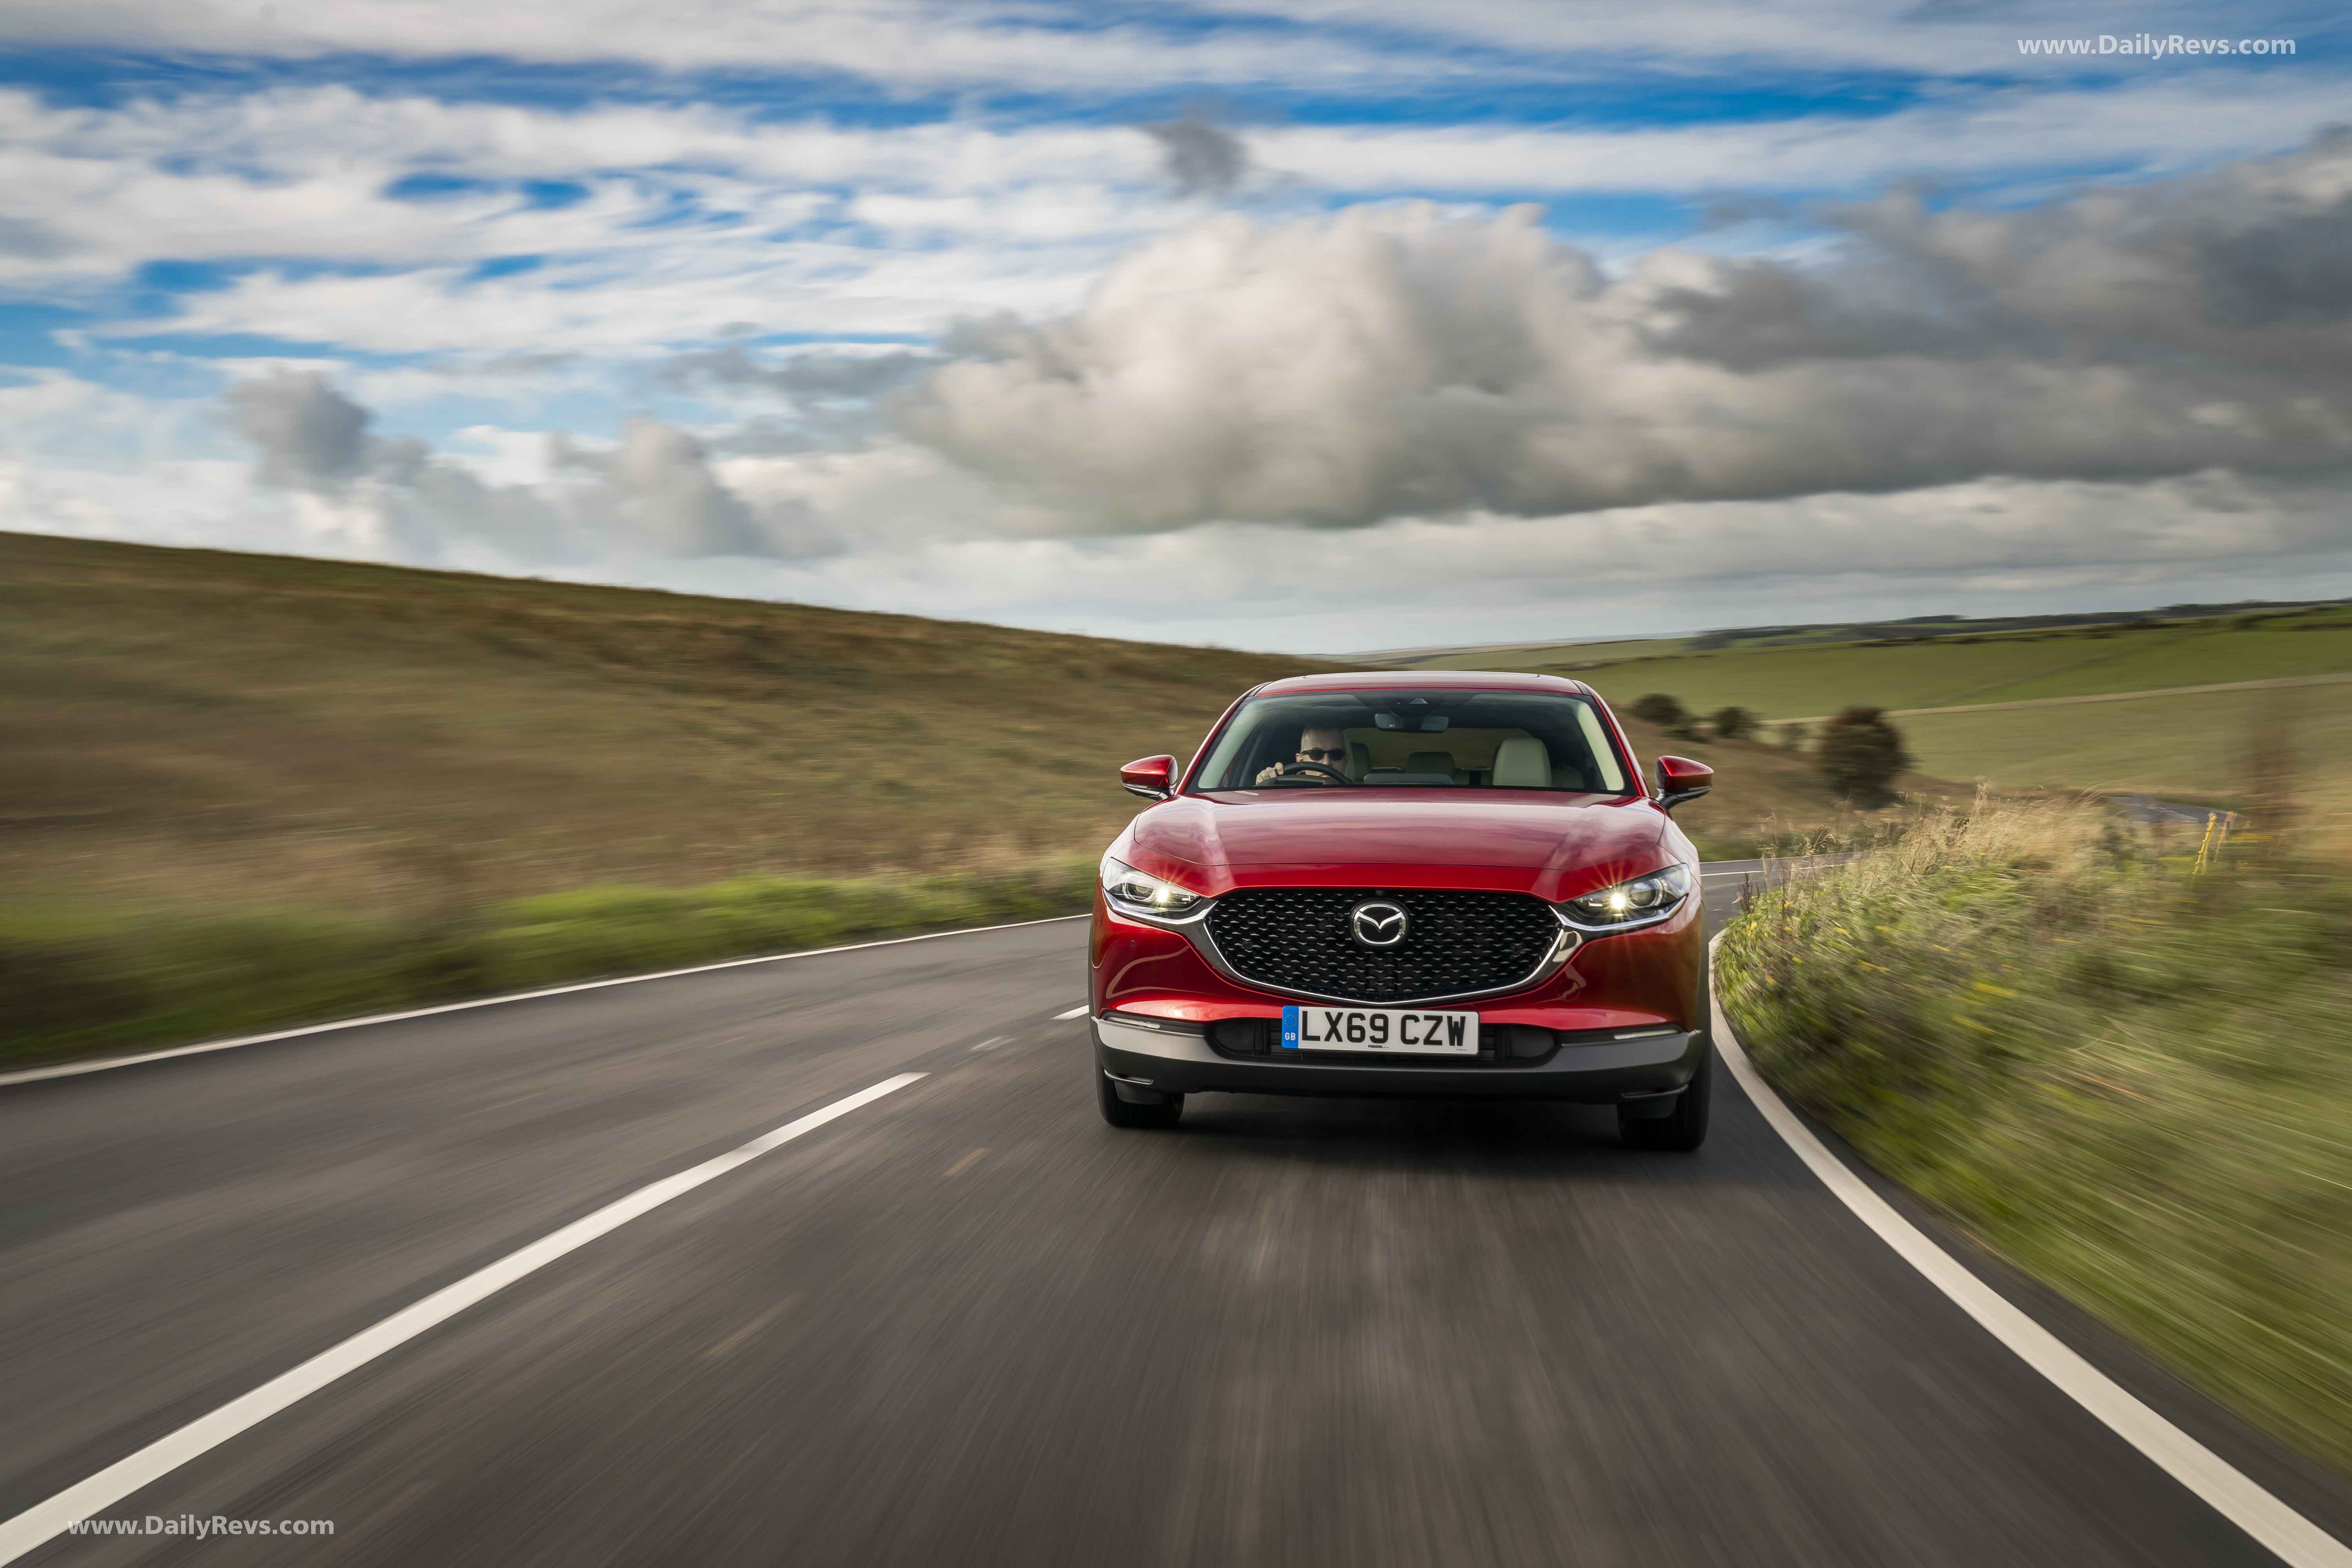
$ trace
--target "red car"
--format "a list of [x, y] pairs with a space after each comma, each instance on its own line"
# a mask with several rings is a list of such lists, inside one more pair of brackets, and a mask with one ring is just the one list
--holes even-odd
[[1097, 1095], [1104, 1119], [1119, 1127], [1172, 1126], [1193, 1092], [1516, 1097], [1613, 1104], [1626, 1141], [1652, 1148], [1695, 1150], [1705, 1138], [1712, 1069], [1698, 857], [1667, 812], [1708, 789], [1708, 767], [1662, 756], [1654, 793], [1645, 788], [1622, 730], [1597, 694], [1573, 679], [1472, 671], [1297, 677], [1257, 687], [1228, 709], [1180, 780], [1173, 756], [1145, 758], [1120, 770], [1127, 789], [1158, 801], [1115, 840], [1102, 860], [1088, 960]]

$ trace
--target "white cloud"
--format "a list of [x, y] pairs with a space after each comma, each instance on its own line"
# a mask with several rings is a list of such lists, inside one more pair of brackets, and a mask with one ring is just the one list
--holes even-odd
[[43, 368], [18, 372], [24, 378], [14, 384], [0, 384], [0, 456], [121, 470], [196, 454], [226, 453], [234, 447], [226, 422], [209, 403], [149, 397], [98, 384], [60, 370]]
[[376, 441], [359, 468], [273, 489], [246, 461], [172, 459], [125, 468], [0, 460], [0, 527], [553, 575], [1157, 638], [1326, 652], [1486, 637], [1628, 634], [1867, 613], [2140, 605], [2179, 599], [2352, 594], [2352, 525], [2336, 489], [2207, 473], [2145, 483], [1990, 479], [1885, 495], [1827, 494], [1789, 500], [1659, 504], [1562, 517], [1402, 518], [1345, 536], [1240, 522], [1122, 538], [1019, 537], [1038, 525], [972, 476], [923, 449], [887, 440], [861, 450], [711, 459], [682, 432], [642, 425], [609, 447], [583, 447], [523, 430], [476, 430], [451, 455]]
[[[0, 91], [0, 288], [59, 301], [92, 300], [147, 259], [268, 261], [226, 291], [184, 295], [180, 311], [111, 324], [111, 331], [250, 332], [379, 353], [559, 345], [614, 352], [750, 319], [782, 330], [923, 333], [958, 311], [1064, 309], [1118, 251], [1198, 216], [1168, 184], [1159, 147], [1136, 126], [1064, 123], [1004, 128], [961, 118], [882, 129], [764, 121], [714, 108], [610, 103], [570, 111], [360, 92], [334, 85], [76, 108]], [[1251, 129], [1247, 154], [1269, 182], [1255, 200], [1271, 209], [1336, 195], [1655, 194], [1699, 196], [1726, 190], [1859, 190], [1916, 174], [1973, 177], [2095, 163], [2153, 171], [2292, 144], [2337, 107], [2341, 84], [2317, 71], [2259, 82], [2229, 72], [2168, 79], [2131, 91], [2018, 91], [1949, 95], [1874, 120], [1825, 116], [1648, 129], [1328, 125]], [[387, 195], [415, 174], [468, 181], [427, 202]], [[481, 279], [477, 262], [544, 257], [541, 269]], [[525, 182], [571, 183], [579, 199], [548, 205]]]
[[1424, 205], [1365, 209], [1270, 226], [1229, 214], [1146, 245], [1107, 272], [1075, 315], [989, 328], [976, 352], [941, 366], [898, 411], [909, 434], [1057, 510], [1059, 532], [1146, 531], [1232, 519], [1338, 527], [1464, 510], [1539, 516], [1659, 502], [1903, 489], [1999, 475], [2095, 479], [2181, 474], [2211, 468], [2342, 478], [2352, 469], [2352, 420], [2341, 403], [2352, 359], [2352, 133], [2330, 133], [2301, 153], [2173, 183], [2094, 191], [2034, 210], [1937, 213], [1899, 195], [1840, 213], [1851, 254], [1822, 267], [1657, 251], [1619, 279], [1542, 231], [1532, 210], [1464, 218]]
[[256, 6], [231, 0], [188, 0], [165, 7], [128, 0], [16, 0], [0, 36], [18, 44], [227, 52], [262, 58], [296, 58], [348, 51], [416, 57], [496, 56], [528, 61], [640, 61], [672, 68], [839, 70], [914, 85], [1065, 82], [1096, 91], [1182, 84], [1276, 80], [1354, 85], [1427, 81], [1460, 74], [1454, 63], [1416, 51], [1381, 51], [1291, 29], [1204, 31], [1111, 23], [1074, 11], [1059, 17], [1033, 5], [777, 0], [656, 9], [622, 0], [520, 0], [489, 7], [452, 0], [312, 0], [299, 6]]
[[2018, 36], [2101, 30], [2293, 36], [2295, 26], [2238, 10], [2224, 22], [2184, 0], [2142, 0], [2126, 18], [2032, 14], [1990, 6], [1888, 7], [1858, 0], [1783, 0], [1772, 5], [1674, 3], [1641, 7], [1576, 7], [1541, 0], [1204, 0], [1132, 14], [1024, 0], [758, 0], [664, 10], [617, 0], [520, 0], [489, 8], [453, 0], [312, 0], [299, 7], [193, 0], [162, 7], [134, 0], [16, 0], [0, 36], [16, 44], [223, 52], [268, 58], [301, 58], [344, 52], [432, 58], [458, 52], [537, 62], [632, 61], [663, 68], [842, 71], [908, 89], [1002, 84], [1027, 91], [1045, 81], [1080, 93], [1279, 83], [1295, 88], [1408, 90], [1443, 87], [1465, 79], [1620, 80], [1631, 69], [1669, 75], [1733, 69], [1893, 70], [1968, 78], [2004, 74], [2147, 74], [2146, 63], [2125, 58], [2038, 61], [2019, 54]]

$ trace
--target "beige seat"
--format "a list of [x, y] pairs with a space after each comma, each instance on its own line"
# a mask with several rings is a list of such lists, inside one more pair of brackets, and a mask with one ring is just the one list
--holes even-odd
[[1411, 773], [1434, 773], [1445, 775], [1457, 784], [1463, 782], [1463, 777], [1456, 768], [1454, 757], [1449, 752], [1426, 751], [1412, 752], [1408, 757], [1405, 771]]
[[1491, 777], [1492, 788], [1549, 788], [1553, 784], [1553, 773], [1548, 750], [1539, 740], [1528, 736], [1517, 736], [1503, 741], [1497, 748]]

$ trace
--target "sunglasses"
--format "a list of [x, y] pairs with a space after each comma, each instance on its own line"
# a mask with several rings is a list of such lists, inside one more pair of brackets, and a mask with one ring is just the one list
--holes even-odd
[[1323, 749], [1301, 748], [1297, 754], [1300, 757], [1310, 761], [1315, 760], [1341, 761], [1347, 755], [1345, 748]]

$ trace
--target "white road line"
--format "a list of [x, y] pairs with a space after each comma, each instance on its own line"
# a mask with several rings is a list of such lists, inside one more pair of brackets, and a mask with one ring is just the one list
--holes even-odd
[[1010, 1037], [993, 1037], [968, 1047], [971, 1051], [984, 1051], [1007, 1042]]
[[0, 1074], [0, 1086], [90, 1073], [163, 1059], [231, 1049], [252, 1045], [592, 990], [730, 969], [1089, 918], [1084, 915], [1071, 915], [775, 954], [770, 954], [635, 975], [622, 976], [307, 1026], [126, 1056], [66, 1063]]
[[1081, 1004], [1081, 1005], [1054, 1016], [1055, 1021], [1066, 1021], [1085, 1016], [1089, 1011], [1090, 1004]]
[[2139, 1452], [2280, 1558], [2295, 1568], [2352, 1568], [2351, 1551], [2116, 1383], [1986, 1284], [1892, 1207], [1823, 1145], [1762, 1079], [1741, 1048], [1718, 1002], [1713, 1011], [1715, 1045], [1747, 1094], [1787, 1143], [1843, 1204], [1906, 1260], [2011, 1351]]
[[727, 1152], [634, 1192], [413, 1304], [0, 1525], [0, 1565], [13, 1561], [178, 1468], [528, 1275], [619, 1226], [783, 1144], [924, 1078], [922, 1073], [902, 1073], [838, 1100]]

